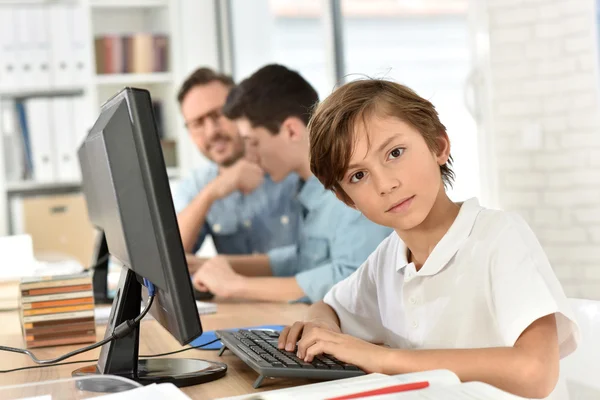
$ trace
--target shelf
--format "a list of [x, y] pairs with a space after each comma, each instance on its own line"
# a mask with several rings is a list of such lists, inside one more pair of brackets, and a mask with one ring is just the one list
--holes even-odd
[[171, 73], [165, 72], [160, 73], [138, 74], [104, 74], [96, 75], [95, 82], [98, 85], [115, 85], [124, 86], [140, 84], [154, 84], [171, 83], [173, 80]]
[[[32, 194], [39, 194], [72, 192], [80, 190], [81, 186], [81, 181], [50, 182], [22, 181], [16, 182], [7, 182], [6, 187], [6, 191], [9, 195]], [[180, 176], [180, 171], [178, 167], [167, 167], [167, 174], [169, 179], [178, 179]]]
[[79, 190], [81, 186], [81, 182], [77, 181], [65, 182], [47, 182], [25, 181], [18, 182], [7, 182], [6, 187], [7, 193], [11, 195], [28, 194], [39, 194], [59, 192], [70, 192]]
[[93, 8], [101, 9], [112, 8], [151, 8], [164, 7], [168, 6], [169, 0], [91, 0], [89, 5]]
[[84, 94], [84, 88], [77, 87], [73, 87], [69, 88], [65, 87], [65, 88], [32, 89], [25, 89], [16, 91], [12, 91], [0, 92], [0, 99], [24, 99], [29, 98], [52, 97], [59, 97], [80, 96]]

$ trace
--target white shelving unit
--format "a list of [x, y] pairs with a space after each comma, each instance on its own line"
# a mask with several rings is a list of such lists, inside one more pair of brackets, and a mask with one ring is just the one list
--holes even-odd
[[[89, 78], [81, 85], [48, 88], [40, 87], [15, 88], [3, 91], [0, 81], [0, 101], [18, 98], [67, 96], [78, 96], [85, 103], [87, 125], [91, 127], [97, 117], [100, 106], [122, 88], [127, 86], [144, 88], [149, 90], [154, 100], [161, 100], [165, 138], [174, 140], [180, 148], [180, 139], [186, 135], [184, 128], [179, 116], [176, 94], [185, 69], [180, 64], [185, 58], [181, 53], [180, 20], [185, 11], [181, 11], [182, 3], [195, 3], [195, 0], [63, 0], [24, 2], [19, 0], [8, 1], [2, 0], [0, 7], [44, 7], [59, 4], [80, 5], [86, 18], [85, 25], [88, 33], [85, 42], [86, 63], [90, 66]], [[128, 35], [136, 33], [164, 34], [169, 37], [168, 71], [143, 74], [97, 74], [95, 68], [95, 37], [105, 35]], [[80, 191], [80, 182], [72, 181], [60, 182], [8, 181], [5, 169], [2, 118], [0, 114], [0, 235], [9, 234], [10, 206], [12, 197], [44, 193], [75, 191]], [[178, 150], [178, 165], [167, 170], [170, 179], [177, 179], [180, 171], [188, 167], [179, 155], [182, 151]], [[207, 5], [208, 0], [198, 0]], [[191, 5], [183, 4], [184, 9]]]
[[157, 72], [159, 73], [139, 74], [112, 74], [96, 75], [95, 80], [96, 86], [127, 85], [138, 85], [161, 84], [171, 84], [173, 81], [173, 75], [167, 72]]

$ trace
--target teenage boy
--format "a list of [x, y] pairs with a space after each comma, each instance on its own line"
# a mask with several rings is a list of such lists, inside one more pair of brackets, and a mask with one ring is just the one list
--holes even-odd
[[266, 254], [231, 257], [217, 257], [203, 264], [193, 277], [195, 288], [226, 297], [280, 301], [304, 299], [313, 302], [320, 300], [334, 284], [347, 277], [358, 268], [383, 239], [390, 234], [391, 229], [371, 223], [359, 212], [343, 204], [316, 179], [310, 171], [308, 134], [307, 127], [311, 109], [318, 101], [318, 95], [312, 86], [299, 74], [280, 65], [269, 65], [260, 69], [233, 89], [223, 109], [225, 116], [234, 120], [249, 149], [256, 155], [261, 168], [267, 172], [275, 182], [283, 181], [292, 174], [297, 174], [302, 181], [297, 196], [303, 212], [302, 226], [298, 245], [274, 249]]

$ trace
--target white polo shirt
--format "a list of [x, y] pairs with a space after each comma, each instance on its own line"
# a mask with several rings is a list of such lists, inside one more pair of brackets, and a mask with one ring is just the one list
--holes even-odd
[[579, 340], [579, 331], [565, 295], [538, 240], [525, 221], [517, 214], [482, 208], [474, 198], [463, 203], [456, 219], [419, 271], [407, 259], [407, 248], [395, 232], [385, 239], [356, 272], [333, 287], [324, 299], [338, 314], [343, 332], [376, 343], [382, 343], [396, 348], [415, 349], [450, 349], [513, 346], [523, 331], [538, 318], [555, 313], [561, 359], [574, 351]]

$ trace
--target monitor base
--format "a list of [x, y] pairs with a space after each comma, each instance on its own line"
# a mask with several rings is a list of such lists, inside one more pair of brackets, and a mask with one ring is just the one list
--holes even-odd
[[[138, 361], [137, 376], [114, 374], [138, 382], [143, 385], [168, 382], [180, 387], [189, 386], [209, 382], [223, 377], [226, 373], [227, 369], [227, 365], [223, 363], [196, 359], [170, 358], [158, 358], [154, 359], [142, 359]], [[95, 380], [83, 381], [78, 382], [78, 389], [93, 392], [100, 392], [115, 391], [113, 384], [110, 389]], [[96, 365], [85, 366], [72, 372], [72, 376], [77, 377], [101, 374]]]

